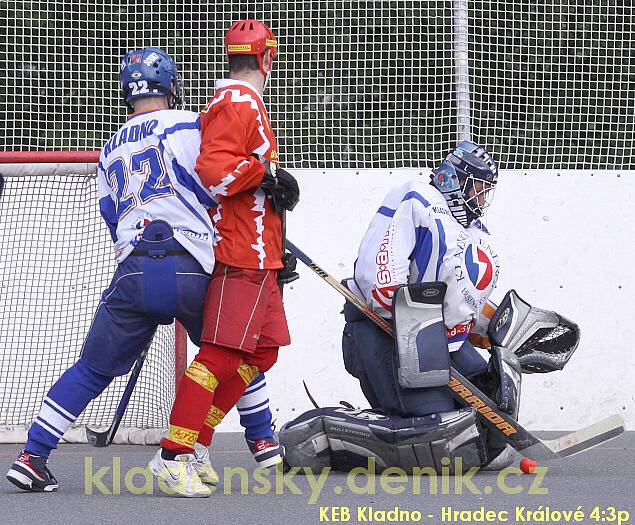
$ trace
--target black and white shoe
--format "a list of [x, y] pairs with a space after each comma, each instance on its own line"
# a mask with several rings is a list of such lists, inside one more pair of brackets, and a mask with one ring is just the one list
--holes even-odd
[[283, 461], [284, 451], [284, 447], [278, 443], [274, 438], [264, 438], [254, 441], [246, 439], [249, 448], [259, 467], [265, 467], [263, 468], [273, 467]]
[[36, 456], [23, 450], [7, 473], [7, 479], [22, 490], [34, 492], [53, 492], [58, 490], [58, 482], [47, 467], [48, 457]]

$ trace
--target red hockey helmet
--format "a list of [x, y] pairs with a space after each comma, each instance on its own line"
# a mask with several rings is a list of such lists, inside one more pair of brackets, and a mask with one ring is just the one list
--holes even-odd
[[259, 20], [247, 20], [241, 20], [233, 23], [227, 33], [225, 39], [226, 50], [228, 55], [241, 54], [252, 54], [257, 56], [258, 62], [262, 73], [267, 76], [262, 65], [262, 54], [266, 49], [270, 49], [270, 55], [273, 60], [277, 54], [277, 41], [275, 36], [269, 27]]

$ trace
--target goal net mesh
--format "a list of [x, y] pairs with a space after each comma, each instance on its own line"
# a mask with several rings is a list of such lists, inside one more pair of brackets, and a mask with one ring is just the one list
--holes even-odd
[[585, 2], [574, 0], [537, 2], [515, 0], [510, 2], [496, 1], [469, 2], [470, 80], [473, 100], [472, 131], [478, 141], [491, 147], [503, 168], [523, 169], [630, 170], [635, 168], [633, 152], [635, 124], [635, 12], [630, 4], [612, 0]]
[[[0, 427], [21, 427], [34, 420], [47, 391], [62, 372], [76, 362], [102, 291], [107, 287], [115, 267], [112, 243], [98, 211], [95, 176], [77, 175], [54, 175], [50, 176], [7, 177], [0, 205]], [[174, 395], [174, 327], [160, 327], [156, 334], [121, 427], [148, 428], [162, 428], [166, 425]], [[76, 423], [98, 426], [109, 426], [128, 378], [122, 377], [116, 379], [101, 396], [92, 402]]]

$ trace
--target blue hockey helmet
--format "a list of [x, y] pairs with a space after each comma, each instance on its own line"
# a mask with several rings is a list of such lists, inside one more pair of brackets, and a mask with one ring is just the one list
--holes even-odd
[[181, 77], [177, 69], [176, 64], [168, 54], [160, 49], [151, 47], [129, 51], [122, 58], [120, 70], [120, 83], [123, 97], [128, 107], [132, 108], [132, 101], [138, 98], [167, 95], [170, 109], [179, 108], [182, 104]]
[[491, 203], [494, 188], [498, 180], [498, 169], [496, 163], [484, 147], [480, 146], [473, 142], [465, 140], [449, 153], [437, 168], [433, 169], [432, 184], [445, 196], [452, 214], [463, 226], [467, 226], [477, 218], [482, 216], [487, 208]]

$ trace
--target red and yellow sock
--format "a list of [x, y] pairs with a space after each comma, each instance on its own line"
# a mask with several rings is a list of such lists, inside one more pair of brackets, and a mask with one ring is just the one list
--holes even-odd
[[241, 360], [235, 374], [234, 374], [217, 388], [214, 394], [214, 402], [209, 411], [198, 437], [198, 442], [208, 447], [211, 443], [215, 427], [217, 427], [225, 416], [236, 404], [244, 392], [246, 388], [259, 373], [256, 367], [247, 365]]

